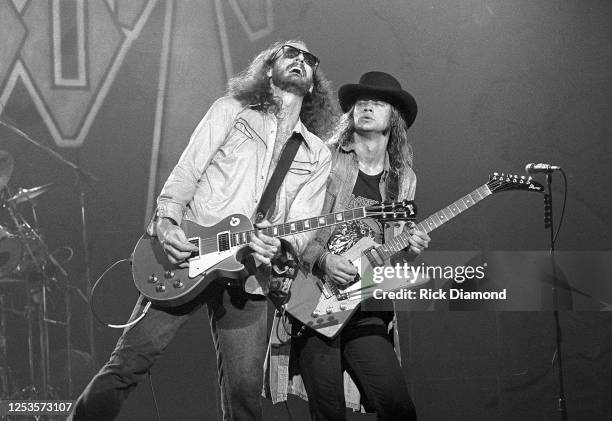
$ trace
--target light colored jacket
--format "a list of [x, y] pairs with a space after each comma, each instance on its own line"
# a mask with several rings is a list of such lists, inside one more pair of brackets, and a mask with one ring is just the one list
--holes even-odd
[[[158, 198], [156, 216], [173, 218], [179, 225], [184, 218], [204, 226], [214, 225], [227, 216], [237, 213], [245, 215], [253, 221], [260, 198], [267, 184], [277, 131], [277, 118], [271, 113], [261, 112], [250, 106], [245, 106], [232, 97], [227, 96], [219, 99], [214, 103], [195, 129], [186, 148], [168, 178]], [[326, 182], [331, 166], [331, 155], [324, 143], [298, 120], [293, 131], [301, 134], [304, 139], [278, 192], [276, 207], [269, 219], [272, 225], [306, 218], [320, 214], [324, 199]], [[303, 251], [314, 234], [302, 233], [289, 238], [298, 253]]]

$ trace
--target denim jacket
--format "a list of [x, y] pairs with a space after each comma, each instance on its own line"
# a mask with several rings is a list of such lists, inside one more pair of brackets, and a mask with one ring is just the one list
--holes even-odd
[[[291, 343], [287, 331], [291, 331], [290, 322], [284, 323], [285, 327], [281, 326], [281, 314], [277, 311], [274, 317], [265, 365], [263, 395], [276, 403], [286, 400], [289, 393], [296, 395], [307, 400], [307, 396], [300, 374], [290, 376], [289, 370]], [[351, 148], [343, 148], [336, 144], [331, 144], [332, 156], [332, 168], [327, 184], [323, 213], [336, 212], [347, 208], [359, 171], [358, 158]], [[413, 199], [416, 187], [416, 176], [412, 168], [405, 168], [399, 177], [394, 177], [389, 168], [389, 162], [387, 154], [379, 188], [383, 201]], [[326, 250], [326, 245], [334, 227], [320, 229], [301, 255], [301, 267], [304, 272], [317, 271], [316, 261]], [[356, 411], [363, 411], [359, 390], [349, 374], [344, 372], [344, 387], [346, 406]], [[384, 236], [388, 239], [400, 234], [404, 224], [398, 223], [385, 228]], [[392, 335], [397, 355], [401, 362], [398, 338], [395, 316], [389, 327]]]

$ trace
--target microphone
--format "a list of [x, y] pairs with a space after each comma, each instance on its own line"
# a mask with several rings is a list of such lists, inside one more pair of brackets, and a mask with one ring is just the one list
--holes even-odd
[[542, 163], [530, 163], [525, 166], [525, 172], [529, 174], [546, 173], [551, 173], [555, 171], [557, 171], [561, 169], [561, 167], [553, 165]]

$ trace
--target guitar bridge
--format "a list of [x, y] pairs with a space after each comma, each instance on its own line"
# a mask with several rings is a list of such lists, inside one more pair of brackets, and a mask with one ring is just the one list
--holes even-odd
[[347, 300], [349, 298], [348, 293], [344, 292], [336, 294], [336, 299], [340, 301], [341, 300]]

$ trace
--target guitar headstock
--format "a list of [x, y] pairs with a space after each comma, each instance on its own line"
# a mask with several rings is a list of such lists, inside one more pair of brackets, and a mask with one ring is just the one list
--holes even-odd
[[369, 206], [365, 208], [365, 212], [366, 216], [383, 221], [393, 221], [412, 220], [416, 219], [417, 211], [416, 203], [410, 200], [404, 200], [399, 202], [385, 202]]
[[522, 175], [499, 173], [496, 172], [491, 175], [487, 185], [491, 192], [493, 193], [501, 191], [516, 190], [522, 190], [538, 192], [544, 192], [544, 186], [532, 178]]

